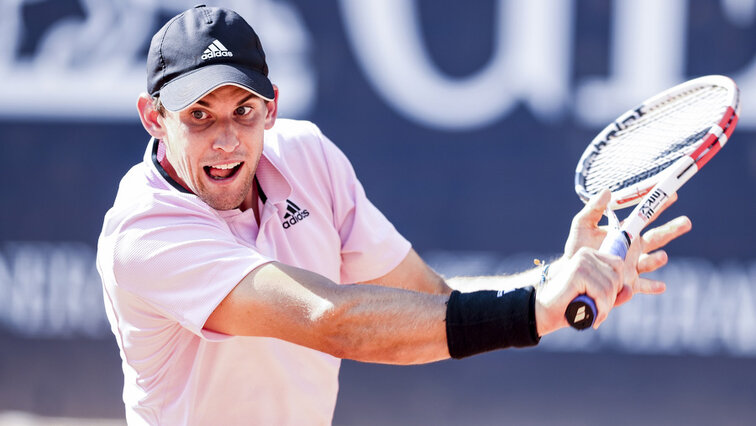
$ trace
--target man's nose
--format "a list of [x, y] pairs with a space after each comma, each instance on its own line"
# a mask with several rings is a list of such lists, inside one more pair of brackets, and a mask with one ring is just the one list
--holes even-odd
[[220, 149], [227, 152], [233, 152], [239, 145], [239, 140], [233, 132], [229, 131], [225, 131], [217, 136], [214, 142], [213, 147], [215, 149]]

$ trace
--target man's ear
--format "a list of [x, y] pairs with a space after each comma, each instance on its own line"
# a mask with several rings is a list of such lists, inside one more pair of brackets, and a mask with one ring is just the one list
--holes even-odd
[[267, 111], [265, 125], [265, 129], [267, 130], [272, 128], [274, 124], [277, 117], [279, 92], [277, 85], [273, 85], [274, 93], [274, 99], [271, 101], [265, 101], [266, 103]]
[[152, 136], [157, 139], [163, 139], [165, 132], [165, 128], [159, 120], [160, 113], [155, 109], [155, 105], [151, 96], [146, 93], [141, 93], [137, 102], [137, 107], [142, 124], [146, 131]]

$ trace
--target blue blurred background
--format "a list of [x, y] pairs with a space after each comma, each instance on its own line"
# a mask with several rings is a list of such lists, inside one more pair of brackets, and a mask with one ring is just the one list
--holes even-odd
[[[258, 30], [269, 59], [272, 80], [281, 87], [281, 116], [312, 120], [349, 156], [369, 196], [433, 267], [447, 275], [516, 272], [531, 267], [533, 257], [555, 257], [561, 252], [571, 218], [582, 207], [573, 190], [573, 169], [585, 145], [607, 122], [659, 90], [703, 74], [727, 74], [741, 86], [743, 104], [740, 124], [727, 148], [680, 192], [680, 200], [664, 217], [687, 214], [695, 230], [670, 246], [671, 264], [655, 276], [668, 282], [668, 293], [660, 297], [639, 296], [613, 314], [598, 333], [563, 330], [545, 338], [537, 349], [491, 353], [467, 360], [412, 367], [381, 366], [344, 362], [334, 424], [752, 424], [756, 415], [756, 261], [752, 220], [756, 206], [756, 0], [482, 0], [470, 2], [447, 0], [248, 0], [212, 2], [238, 11]], [[151, 35], [172, 16], [197, 2], [180, 0], [2, 0], [0, 8], [0, 150], [0, 425], [23, 421], [122, 424], [120, 358], [105, 317], [94, 254], [103, 216], [113, 200], [120, 177], [141, 158], [148, 137], [136, 116], [135, 99], [145, 87], [144, 62]]]

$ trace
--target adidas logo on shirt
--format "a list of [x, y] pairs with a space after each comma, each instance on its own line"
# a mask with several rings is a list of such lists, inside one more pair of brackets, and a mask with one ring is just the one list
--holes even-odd
[[226, 48], [220, 41], [216, 39], [208, 47], [203, 53], [201, 57], [202, 60], [205, 60], [218, 57], [232, 57], [233, 53]]
[[287, 212], [284, 216], [284, 222], [282, 222], [283, 229], [287, 229], [295, 225], [309, 216], [309, 212], [305, 209], [301, 209], [294, 203], [290, 200], [287, 199]]

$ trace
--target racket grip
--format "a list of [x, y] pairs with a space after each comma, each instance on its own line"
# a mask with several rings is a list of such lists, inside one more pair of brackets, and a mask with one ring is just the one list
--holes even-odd
[[[592, 327], [595, 321], [597, 310], [595, 303], [592, 298], [585, 294], [581, 294], [574, 299], [568, 306], [565, 313], [565, 316], [569, 324], [575, 329], [582, 330]], [[599, 251], [605, 253], [609, 253], [625, 259], [631, 241], [627, 231], [618, 230], [609, 234], [603, 241]]]
[[600, 252], [615, 255], [620, 257], [624, 260], [626, 257], [631, 241], [629, 234], [623, 230], [616, 230], [610, 232], [604, 240], [599, 249]]

